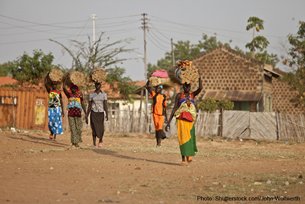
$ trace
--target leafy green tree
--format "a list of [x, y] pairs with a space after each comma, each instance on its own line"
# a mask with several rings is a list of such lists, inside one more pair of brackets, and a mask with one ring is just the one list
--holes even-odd
[[214, 99], [210, 98], [206, 98], [202, 100], [198, 103], [198, 108], [203, 111], [210, 112], [216, 112], [214, 111], [222, 109], [225, 110], [232, 110], [234, 107], [234, 103], [232, 101], [226, 100], [220, 100], [218, 101]]
[[[220, 46], [228, 46], [229, 48], [229, 44], [226, 43], [226, 44], [219, 42], [215, 36], [211, 37], [205, 34], [203, 34], [202, 38], [197, 44], [193, 44], [192, 45], [190, 41], [178, 41], [178, 42], [174, 44], [174, 51], [173, 49], [174, 55], [176, 60], [186, 60], [184, 59], [192, 60], [197, 58], [204, 52], [208, 52]], [[149, 77], [153, 71], [159, 69], [163, 69], [168, 70], [173, 67], [172, 56], [172, 52], [165, 52], [165, 57], [158, 60], [156, 65], [150, 64], [148, 64], [148, 74], [147, 76]]]
[[269, 41], [263, 36], [256, 36], [256, 37], [252, 39], [252, 41], [246, 44], [246, 48], [248, 48], [251, 52], [256, 53], [254, 52], [258, 50], [262, 52], [263, 51], [268, 47], [269, 43]]
[[45, 54], [40, 50], [34, 50], [33, 52], [33, 56], [31, 56], [26, 53], [25, 53], [17, 60], [12, 69], [12, 73], [13, 77], [14, 78], [22, 83], [27, 82], [33, 83], [36, 84], [50, 71], [53, 66], [52, 64], [54, 57], [52, 54], [53, 53]]
[[[204, 52], [209, 52], [217, 48], [218, 47], [222, 46], [230, 48], [230, 47], [229, 43], [223, 43], [219, 41], [218, 41], [216, 36], [213, 36], [209, 37], [208, 35], [204, 34], [203, 35], [202, 40], [199, 41], [198, 46], [200, 49], [201, 53]], [[196, 58], [198, 57], [197, 55]]]
[[298, 105], [305, 106], [305, 22], [300, 20], [299, 25], [299, 29], [297, 33], [293, 35], [293, 34], [288, 35], [288, 40], [291, 46], [291, 47], [288, 52], [289, 56], [286, 60], [288, 65], [292, 68], [293, 71], [287, 74], [284, 78], [298, 93], [298, 95], [295, 100], [296, 105]]
[[125, 73], [125, 69], [117, 67], [113, 68], [111, 68], [107, 69], [107, 75], [106, 82], [115, 90], [118, 88], [119, 91], [122, 96], [127, 100], [131, 100], [131, 98], [130, 96], [138, 87], [133, 84], [132, 80], [128, 77], [123, 76]]
[[253, 31], [253, 36], [251, 42], [247, 43], [246, 46], [251, 52], [255, 53], [256, 50], [258, 50], [262, 51], [268, 47], [269, 41], [263, 36], [255, 36], [255, 32], [259, 32], [264, 29], [263, 22], [265, 22], [261, 19], [257, 17], [249, 17], [247, 27], [246, 25], [246, 29], [247, 31], [252, 29]]
[[279, 62], [277, 55], [273, 54], [269, 54], [266, 50], [269, 44], [269, 42], [266, 37], [260, 35], [256, 36], [256, 32], [257, 33], [264, 29], [263, 20], [257, 17], [249, 17], [247, 27], [246, 25], [246, 30], [249, 31], [249, 30], [253, 30], [253, 34], [252, 39], [249, 43], [247, 43], [245, 47], [249, 49], [251, 51], [244, 53], [247, 55], [254, 58], [262, 63], [271, 64], [274, 66]]
[[88, 72], [93, 69], [97, 67], [101, 67], [106, 68], [112, 65], [120, 63], [128, 59], [124, 58], [118, 58], [119, 54], [120, 54], [132, 51], [133, 49], [126, 48], [126, 45], [121, 44], [130, 42], [127, 39], [110, 42], [110, 38], [103, 37], [104, 33], [101, 33], [98, 39], [94, 42], [91, 41], [90, 37], [88, 37], [88, 42], [83, 42], [72, 40], [72, 48], [69, 48], [61, 43], [55, 40], [50, 39], [50, 41], [54, 42], [58, 44], [65, 49], [72, 58], [72, 68], [81, 71], [86, 71]]
[[218, 105], [216, 100], [211, 98], [207, 98], [202, 100], [198, 103], [197, 107], [200, 109], [200, 110], [208, 112], [214, 112], [218, 109]]
[[234, 106], [234, 103], [232, 101], [225, 99], [226, 100], [222, 100], [218, 101], [217, 105], [218, 109], [229, 110], [233, 110]]
[[263, 22], [263, 20], [257, 17], [249, 17], [247, 21], [248, 23], [246, 27], [246, 29], [247, 31], [252, 29], [253, 31], [253, 38], [255, 38], [255, 32], [259, 32], [259, 31], [264, 29]]
[[5, 62], [7, 63], [0, 64], [0, 76], [7, 76], [12, 74], [12, 70], [15, 65], [15, 62]]

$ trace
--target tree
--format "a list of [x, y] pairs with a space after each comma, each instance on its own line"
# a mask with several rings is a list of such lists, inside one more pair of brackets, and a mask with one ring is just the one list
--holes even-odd
[[216, 36], [209, 37], [208, 35], [204, 34], [203, 35], [202, 40], [199, 41], [198, 47], [200, 48], [201, 52], [209, 52], [215, 49], [216, 48], [222, 46], [231, 48], [229, 47], [231, 46], [227, 43], [223, 43], [219, 41], [218, 41]]
[[75, 48], [74, 50], [69, 48], [61, 43], [55, 40], [50, 39], [50, 41], [54, 42], [58, 44], [65, 49], [72, 58], [72, 68], [77, 70], [84, 71], [89, 71], [97, 67], [101, 67], [105, 68], [115, 64], [120, 63], [128, 59], [123, 58], [118, 58], [118, 55], [123, 53], [132, 51], [134, 49], [129, 49], [120, 44], [124, 43], [128, 43], [128, 39], [111, 42], [109, 37], [105, 38], [102, 32], [99, 37], [93, 44], [89, 36], [88, 38], [88, 42], [83, 42], [72, 40], [72, 47]]
[[257, 36], [253, 38], [252, 41], [246, 44], [246, 48], [247, 48], [253, 53], [258, 50], [262, 52], [263, 51], [268, 47], [269, 43], [269, 41], [263, 36]]
[[0, 76], [7, 76], [12, 74], [12, 70], [15, 65], [14, 66], [15, 62], [5, 62], [7, 63], [0, 64]]
[[133, 84], [131, 79], [129, 77], [125, 77], [123, 76], [125, 73], [125, 69], [117, 67], [113, 68], [111, 68], [107, 69], [107, 77], [106, 81], [115, 91], [118, 87], [118, 89], [120, 93], [126, 100], [130, 100], [130, 94], [134, 93], [134, 92], [138, 87]]
[[52, 64], [54, 57], [52, 54], [53, 53], [45, 54], [40, 50], [35, 50], [33, 51], [33, 55], [32, 57], [25, 53], [17, 60], [12, 69], [12, 73], [13, 77], [14, 78], [22, 83], [27, 82], [37, 84], [41, 78], [43, 78], [51, 69], [54, 65], [52, 65]]
[[251, 42], [247, 43], [246, 46], [251, 52], [255, 53], [256, 50], [258, 50], [262, 51], [268, 47], [269, 41], [263, 36], [255, 36], [255, 32], [259, 32], [264, 29], [263, 22], [263, 20], [257, 17], [249, 17], [248, 22], [247, 20], [248, 24], [246, 27], [246, 29], [247, 31], [251, 29], [253, 30], [253, 34]]
[[273, 54], [269, 54], [266, 50], [269, 44], [269, 42], [266, 37], [260, 35], [256, 36], [254, 35], [264, 29], [263, 23], [265, 22], [261, 19], [257, 17], [249, 17], [247, 27], [246, 25], [246, 30], [248, 31], [252, 29], [253, 31], [252, 40], [248, 43], [247, 43], [245, 47], [249, 49], [251, 51], [248, 53], [246, 52], [245, 54], [263, 63], [270, 64], [274, 66], [279, 62], [277, 55]]
[[[203, 34], [202, 39], [197, 43], [199, 44], [193, 44], [192, 45], [190, 41], [178, 41], [178, 42], [174, 44], [174, 50], [173, 50], [176, 60], [186, 60], [184, 59], [192, 60], [197, 58], [204, 52], [208, 52], [220, 46], [228, 46], [229, 48], [229, 44], [225, 43], [226, 44], [219, 42], [215, 36], [211, 37], [205, 34]], [[159, 60], [158, 60], [156, 65], [150, 64], [148, 64], [148, 76], [147, 74], [148, 78], [154, 70], [161, 69], [169, 70], [173, 66], [172, 57], [172, 52], [165, 52], [165, 57]]]
[[296, 105], [300, 105], [305, 107], [305, 22], [300, 20], [299, 25], [299, 29], [297, 33], [293, 35], [291, 33], [288, 37], [288, 40], [291, 46], [291, 47], [288, 52], [289, 56], [286, 60], [288, 65], [292, 68], [293, 71], [287, 74], [284, 78], [296, 91], [297, 89], [298, 95], [295, 101]]
[[248, 22], [247, 20], [248, 24], [246, 27], [246, 29], [247, 31], [252, 29], [253, 31], [253, 37], [252, 39], [256, 38], [255, 37], [255, 31], [258, 32], [259, 32], [259, 31], [264, 29], [263, 22], [263, 20], [257, 17], [249, 17]]

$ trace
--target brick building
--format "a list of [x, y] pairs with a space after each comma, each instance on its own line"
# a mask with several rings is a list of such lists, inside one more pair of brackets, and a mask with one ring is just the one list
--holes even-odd
[[291, 100], [296, 96], [296, 92], [289, 88], [288, 84], [282, 81], [281, 78], [284, 73], [281, 71], [274, 69], [272, 66], [264, 64], [256, 60], [241, 54], [232, 49], [221, 47], [210, 52], [206, 53], [193, 61], [193, 65], [197, 67], [202, 78], [203, 85], [205, 92], [202, 92], [199, 98], [212, 98], [218, 100], [228, 99], [234, 103], [234, 110], [248, 110], [254, 112], [263, 112], [276, 111], [294, 113], [299, 113], [303, 110], [294, 106]]

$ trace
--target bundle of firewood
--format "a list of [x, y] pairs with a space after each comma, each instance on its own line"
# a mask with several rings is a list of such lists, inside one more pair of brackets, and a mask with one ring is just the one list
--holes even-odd
[[90, 80], [94, 82], [100, 83], [106, 80], [106, 76], [107, 76], [106, 70], [102, 68], [97, 68], [99, 69], [94, 69], [90, 74]]
[[149, 79], [151, 85], [154, 86], [163, 85], [168, 86], [172, 86], [171, 80], [170, 79], [166, 70], [160, 69], [162, 70], [158, 70], [154, 71]]
[[182, 84], [187, 83], [192, 84], [190, 83], [196, 82], [198, 81], [199, 75], [198, 69], [197, 69], [193, 66], [191, 61], [186, 61], [188, 62], [183, 61], [182, 63], [178, 63], [178, 65], [176, 69], [176, 74], [178, 79], [179, 78]]
[[86, 78], [83, 72], [77, 71], [72, 71], [68, 73], [68, 77], [70, 82], [78, 86], [84, 86], [86, 83]]
[[150, 84], [153, 86], [164, 85], [171, 86], [172, 84], [170, 78], [162, 78], [153, 76], [149, 78]]
[[53, 83], [60, 83], [62, 81], [64, 74], [59, 68], [52, 68], [50, 72], [49, 72], [47, 76], [49, 80]]

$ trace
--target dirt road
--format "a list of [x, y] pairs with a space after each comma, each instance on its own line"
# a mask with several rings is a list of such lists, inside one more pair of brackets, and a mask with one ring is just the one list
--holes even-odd
[[218, 203], [223, 199], [229, 199], [227, 203], [251, 203], [256, 199], [257, 203], [272, 203], [277, 199], [281, 199], [281, 203], [305, 203], [305, 144], [293, 144], [281, 142], [272, 143], [249, 141], [229, 141], [218, 139], [198, 139], [198, 145], [199, 151], [193, 162], [188, 166], [181, 166], [177, 138], [166, 139], [161, 148], [156, 148], [154, 139], [152, 135], [112, 135], [106, 133], [104, 147], [100, 149], [91, 147], [91, 139], [89, 129], [83, 133], [83, 143], [81, 149], [70, 149], [69, 133], [62, 134], [56, 142], [48, 140], [48, 133], [39, 131], [13, 133], [6, 131], [0, 132], [0, 203], [121, 203]]

